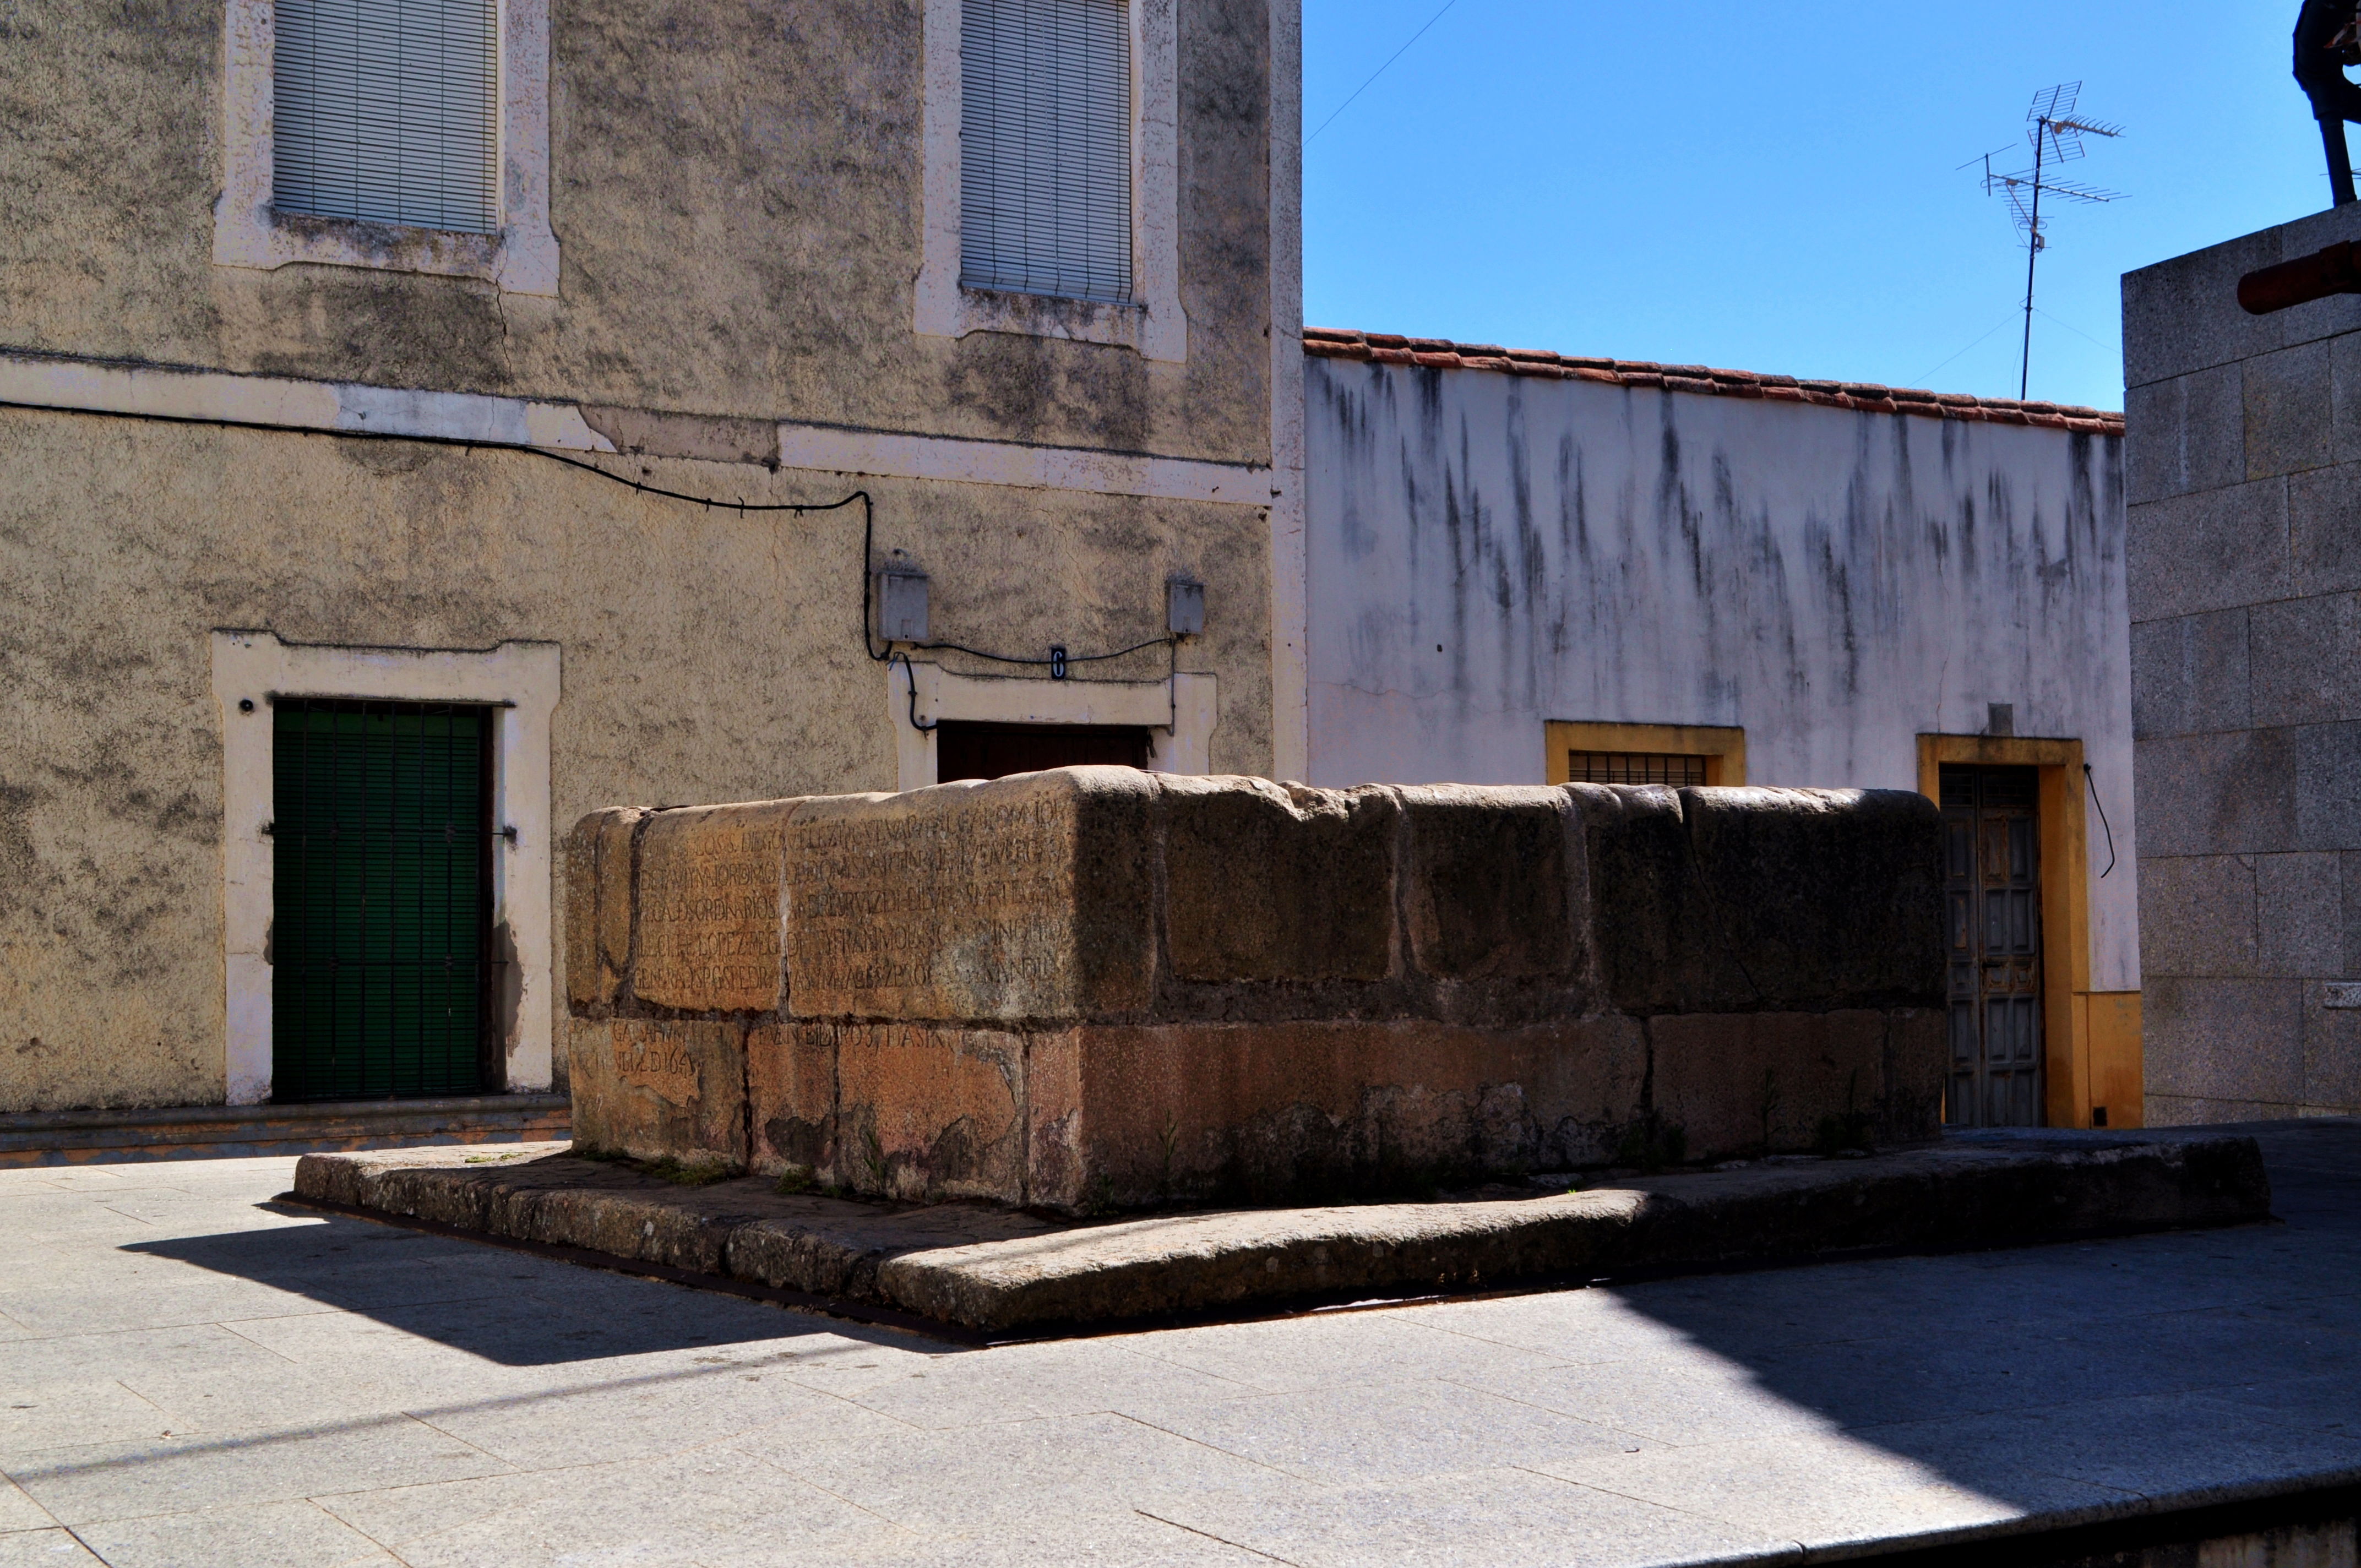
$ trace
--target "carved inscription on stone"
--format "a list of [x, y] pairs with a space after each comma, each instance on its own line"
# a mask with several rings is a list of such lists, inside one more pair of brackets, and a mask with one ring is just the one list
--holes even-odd
[[791, 1010], [804, 1016], [859, 1015], [918, 1019], [998, 1019], [1060, 1014], [1072, 1007], [1075, 819], [1072, 798], [1056, 781], [1047, 779], [875, 800], [816, 803], [824, 808], [800, 815], [789, 829], [787, 854], [787, 950]]
[[777, 1007], [781, 968], [779, 878], [783, 830], [796, 803], [775, 802], [664, 813], [651, 823], [642, 842], [635, 979], [638, 997], [659, 1005], [701, 1011], [766, 1011]]
[[615, 1070], [620, 1082], [651, 1091], [670, 1102], [686, 1107], [699, 1098], [700, 1085], [697, 1065], [682, 1036], [670, 1030], [631, 1029], [618, 1022], [613, 1030], [612, 1044]]

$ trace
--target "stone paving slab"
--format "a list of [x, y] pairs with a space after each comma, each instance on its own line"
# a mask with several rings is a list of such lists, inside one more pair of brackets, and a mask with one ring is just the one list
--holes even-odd
[[296, 1199], [502, 1241], [562, 1248], [873, 1313], [904, 1314], [996, 1338], [1324, 1300], [1438, 1296], [1539, 1281], [1641, 1277], [1866, 1252], [2015, 1245], [2087, 1236], [2252, 1223], [2269, 1217], [2270, 1188], [2257, 1144], [2245, 1136], [2043, 1133], [1960, 1135], [1930, 1146], [1853, 1158], [1776, 1159], [1695, 1173], [1642, 1177], [1534, 1195], [1455, 1201], [1174, 1214], [1084, 1223], [975, 1203], [898, 1206], [779, 1190], [758, 1178], [686, 1186], [619, 1162], [586, 1160], [555, 1145], [458, 1154], [440, 1149], [306, 1156], [297, 1166]]
[[1, 1171], [0, 1398], [0, 1563], [245, 1568], [366, 1560], [445, 1568], [983, 1568], [992, 1564], [1573, 1565], [1603, 1568], [1876, 1559], [1927, 1568], [2025, 1563], [2351, 1564], [2361, 1452], [2361, 1121], [2257, 1126], [2279, 1223], [1974, 1252], [1878, 1257], [972, 1348], [273, 1201], [294, 1176], [291, 1157]]

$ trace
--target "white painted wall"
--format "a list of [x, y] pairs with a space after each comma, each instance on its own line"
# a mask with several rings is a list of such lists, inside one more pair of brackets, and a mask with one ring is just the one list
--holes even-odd
[[1542, 783], [1549, 719], [1743, 726], [1750, 784], [1916, 788], [1916, 735], [1982, 733], [1990, 702], [2013, 703], [2017, 736], [2081, 739], [2119, 857], [2107, 878], [2105, 835], [2092, 814], [2092, 987], [2132, 991], [2138, 982], [2121, 441], [2114, 437], [1510, 376], [1313, 358], [1307, 363], [1309, 728], [1311, 782]]

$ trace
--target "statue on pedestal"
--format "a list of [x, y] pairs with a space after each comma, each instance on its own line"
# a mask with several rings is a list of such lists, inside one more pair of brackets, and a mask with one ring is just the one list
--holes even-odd
[[2294, 75], [2309, 98], [2321, 127], [2335, 204], [2352, 204], [2356, 198], [2345, 127], [2346, 120], [2361, 121], [2361, 89], [2345, 76], [2345, 67], [2361, 63], [2361, 5], [2355, 0], [2304, 0], [2294, 33]]

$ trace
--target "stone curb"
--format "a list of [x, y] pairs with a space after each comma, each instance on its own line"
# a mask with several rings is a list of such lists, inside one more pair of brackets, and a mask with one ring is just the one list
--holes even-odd
[[924, 1318], [985, 1333], [1025, 1334], [1328, 1299], [1462, 1292], [1527, 1283], [1708, 1270], [1871, 1252], [1991, 1248], [2107, 1234], [2251, 1223], [2269, 1218], [2270, 1190], [2258, 1144], [2249, 1136], [2046, 1133], [1952, 1136], [1938, 1146], [1851, 1159], [1769, 1162], [1714, 1172], [1655, 1177], [1532, 1199], [1176, 1214], [1080, 1225], [972, 1203], [896, 1209], [821, 1197], [780, 1195], [756, 1179], [684, 1188], [544, 1145], [464, 1156], [439, 1149], [307, 1156], [298, 1163], [296, 1197], [500, 1239], [595, 1252], [629, 1261]]
[[571, 1103], [565, 1094], [500, 1094], [411, 1101], [347, 1102], [252, 1106], [190, 1106], [17, 1113], [0, 1116], [0, 1168], [214, 1157], [247, 1157], [412, 1146], [427, 1142], [445, 1144], [540, 1142], [571, 1133]]

